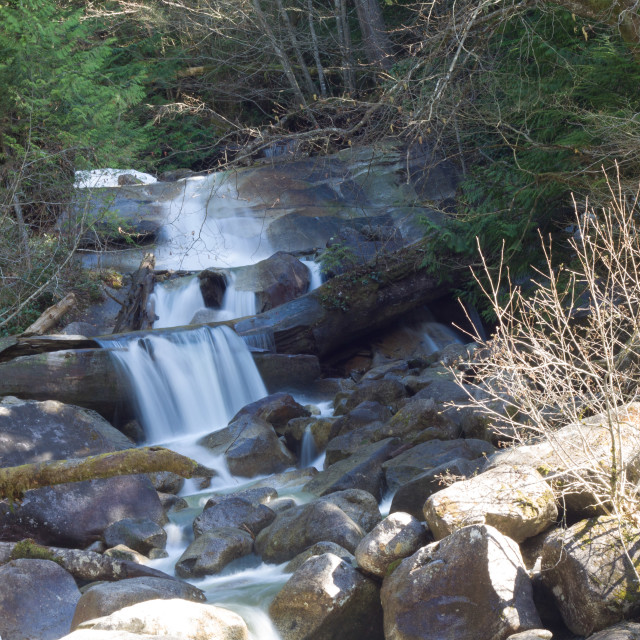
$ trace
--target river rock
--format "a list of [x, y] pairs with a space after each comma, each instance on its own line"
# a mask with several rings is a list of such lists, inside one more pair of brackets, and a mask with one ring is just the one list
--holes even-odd
[[250, 488], [241, 490], [228, 494], [214, 495], [205, 502], [204, 510], [220, 504], [229, 498], [238, 498], [246, 501], [251, 505], [255, 507], [269, 504], [278, 497], [278, 492], [271, 486], [259, 486], [255, 485]]
[[399, 405], [399, 401], [408, 395], [404, 386], [398, 379], [383, 379], [379, 380], [366, 380], [360, 383], [352, 394], [348, 397], [344, 406], [346, 412], [350, 411], [356, 407], [362, 402], [369, 400], [378, 402], [382, 405], [392, 407], [394, 410]]
[[622, 622], [622, 623], [615, 625], [590, 636], [590, 640], [640, 640], [640, 623], [632, 622]]
[[235, 284], [237, 290], [252, 291], [256, 293], [256, 312], [261, 313], [307, 293], [310, 282], [309, 269], [291, 254], [280, 251], [270, 257], [255, 264], [238, 269]]
[[315, 495], [319, 496], [347, 489], [361, 489], [367, 491], [380, 500], [385, 486], [383, 464], [398, 448], [400, 441], [395, 438], [390, 438], [363, 447], [355, 454], [330, 466], [318, 474], [315, 478], [305, 485], [304, 490]]
[[240, 496], [232, 495], [227, 497], [219, 496], [212, 505], [210, 499], [202, 513], [196, 517], [193, 523], [193, 530], [196, 538], [218, 527], [230, 527], [248, 530], [255, 536], [275, 519], [276, 515], [270, 508], [262, 504], [251, 503], [251, 498], [247, 499]]
[[384, 463], [383, 467], [388, 487], [392, 490], [396, 489], [419, 476], [457, 458], [461, 458], [473, 460], [495, 452], [495, 447], [483, 440], [469, 439], [446, 440], [431, 440], [417, 445]]
[[334, 417], [320, 417], [312, 416], [292, 419], [288, 422], [284, 430], [284, 435], [287, 446], [292, 450], [299, 451], [304, 437], [307, 430], [311, 433], [316, 450], [319, 451], [325, 449], [329, 440], [329, 435], [334, 421]]
[[0, 636], [5, 640], [55, 640], [69, 632], [75, 609], [80, 597], [80, 593], [72, 576], [56, 563], [50, 560], [18, 559], [0, 567]]
[[290, 560], [310, 546], [320, 541], [333, 541], [352, 553], [364, 534], [362, 528], [337, 506], [326, 501], [314, 501], [305, 505], [289, 509], [278, 514], [274, 522], [259, 533], [255, 541], [255, 551], [265, 562], [280, 563]]
[[[145, 639], [151, 636], [178, 638], [182, 640], [248, 640], [249, 636], [247, 626], [239, 615], [224, 608], [177, 599], [161, 599], [137, 603], [100, 618], [83, 622], [78, 629], [98, 631], [122, 631], [139, 634]], [[75, 640], [73, 633], [67, 639]], [[94, 636], [86, 635], [87, 640]]]
[[279, 472], [295, 464], [295, 458], [280, 441], [271, 424], [257, 416], [243, 415], [224, 428], [200, 439], [199, 444], [209, 449], [214, 453], [224, 455], [230, 470], [232, 474], [244, 477], [251, 477]]
[[235, 416], [231, 419], [230, 424], [244, 416], [257, 417], [271, 424], [278, 433], [283, 433], [284, 428], [291, 419], [302, 417], [308, 418], [311, 413], [301, 405], [288, 393], [281, 392], [272, 394], [247, 405], [238, 411]]
[[433, 494], [424, 505], [425, 519], [436, 540], [446, 537], [456, 530], [471, 524], [489, 524], [518, 543], [542, 532], [551, 527], [557, 519], [558, 513], [553, 492], [540, 474], [530, 467], [519, 467], [504, 465], [489, 470], [467, 480], [457, 482]]
[[188, 546], [175, 565], [176, 574], [182, 578], [198, 578], [217, 573], [233, 560], [250, 554], [253, 549], [253, 539], [251, 533], [236, 528], [220, 526], [221, 527], [211, 529], [200, 535]]
[[211, 308], [218, 309], [222, 307], [225, 292], [227, 288], [227, 278], [224, 271], [212, 269], [207, 269], [200, 272], [198, 275], [200, 289], [205, 304], [207, 308]]
[[366, 400], [356, 406], [344, 415], [337, 418], [333, 424], [330, 433], [330, 440], [344, 434], [375, 423], [385, 423], [391, 418], [392, 414], [389, 408], [376, 401]]
[[103, 556], [134, 563], [141, 565], [146, 565], [149, 561], [149, 557], [138, 552], [123, 544], [118, 544], [103, 551]]
[[551, 640], [553, 636], [552, 632], [546, 629], [532, 629], [529, 630], [510, 635], [506, 640]]
[[185, 479], [174, 473], [166, 471], [161, 471], [147, 474], [149, 477], [156, 491], [171, 494], [176, 494], [180, 492], [184, 485]]
[[409, 514], [398, 512], [390, 515], [381, 522], [360, 541], [355, 551], [355, 556], [358, 566], [367, 572], [381, 578], [385, 576], [391, 564], [397, 561], [412, 555], [428, 542], [427, 532], [423, 524]]
[[640, 588], [635, 567], [640, 566], [640, 534], [636, 522], [622, 521], [619, 528], [617, 520], [612, 517], [602, 516], [577, 523], [565, 530], [558, 530], [545, 539], [542, 556], [541, 577], [543, 582], [552, 592], [564, 621], [570, 630], [579, 635], [588, 635], [606, 628], [622, 620], [634, 617], [640, 613]]
[[360, 526], [365, 533], [370, 531], [382, 520], [377, 501], [372, 494], [364, 490], [356, 489], [350, 489], [331, 493], [315, 501], [318, 502], [327, 502], [336, 505], [350, 517], [355, 522]]
[[111, 583], [98, 583], [84, 591], [77, 604], [71, 626], [72, 631], [83, 622], [109, 615], [114, 612], [137, 603], [157, 599], [165, 600], [178, 598], [195, 602], [205, 602], [205, 595], [201, 590], [186, 583], [176, 580], [149, 577], [127, 579]]
[[426, 399], [418, 397], [408, 399], [390, 420], [388, 425], [382, 429], [385, 437], [400, 437], [404, 442], [415, 443], [424, 442], [432, 439], [451, 440], [461, 436], [461, 428], [435, 402], [432, 398]]
[[398, 488], [393, 497], [389, 513], [398, 512], [406, 512], [422, 521], [424, 517], [423, 507], [426, 501], [431, 495], [441, 490], [446, 486], [445, 481], [447, 477], [463, 480], [473, 476], [485, 466], [485, 459], [468, 460], [463, 458], [456, 458], [420, 475]]
[[385, 577], [381, 593], [386, 640], [504, 640], [514, 633], [542, 627], [533, 602], [531, 585], [516, 543], [488, 525], [471, 525], [455, 532], [445, 539], [422, 548], [401, 562], [390, 576]]
[[[437, 381], [455, 382], [454, 374], [447, 368], [440, 364], [436, 364], [424, 369], [418, 374], [410, 374], [400, 379], [411, 394], [415, 394]], [[421, 398], [427, 400], [430, 398]]]
[[339, 557], [329, 553], [310, 558], [298, 568], [274, 599], [269, 609], [270, 615], [283, 640], [334, 640], [338, 638], [367, 638], [373, 640], [383, 639], [379, 590], [375, 583], [361, 574]]
[[288, 563], [285, 568], [285, 573], [293, 573], [307, 560], [312, 557], [322, 555], [328, 553], [332, 554], [342, 559], [348, 564], [355, 566], [355, 556], [351, 553], [336, 543], [327, 541], [323, 541], [315, 544], [309, 547], [299, 554]]
[[318, 380], [321, 374], [321, 369], [318, 356], [307, 354], [267, 353], [255, 352], [252, 357], [267, 389], [271, 393], [284, 389], [299, 389], [305, 391]]
[[[562, 494], [562, 502], [568, 516], [573, 519], [602, 515], [604, 510], [597, 507], [597, 501], [589, 485], [593, 469], [598, 469], [601, 474], [607, 475], [611, 467], [611, 437], [606, 417], [600, 414], [585, 419], [578, 424], [571, 424], [553, 432], [553, 443], [547, 440], [533, 445], [521, 445], [494, 454], [489, 460], [489, 466], [493, 467], [505, 464], [532, 466], [548, 479], [558, 494]], [[618, 408], [611, 416], [618, 419], [616, 438], [622, 444], [617, 463], [619, 471], [624, 468], [628, 483], [635, 484], [640, 481], [640, 433], [636, 426], [640, 403], [633, 402]], [[562, 491], [565, 485], [571, 485], [571, 491]]]
[[103, 534], [105, 542], [110, 548], [122, 544], [146, 556], [148, 556], [152, 549], [164, 549], [166, 545], [167, 537], [166, 531], [156, 523], [147, 519], [137, 519], [127, 518], [114, 523], [106, 528]]
[[[124, 518], [146, 518], [158, 523], [164, 523], [166, 516], [152, 484], [145, 475], [131, 475], [61, 485], [26, 492], [22, 505], [12, 508], [5, 502], [0, 502], [0, 537], [5, 540], [18, 540], [30, 537], [44, 544], [84, 547], [97, 539], [108, 526]], [[80, 457], [131, 448], [133, 444], [95, 412], [53, 401], [38, 402], [4, 398], [0, 404], [0, 466], [12, 466], [36, 462]]]

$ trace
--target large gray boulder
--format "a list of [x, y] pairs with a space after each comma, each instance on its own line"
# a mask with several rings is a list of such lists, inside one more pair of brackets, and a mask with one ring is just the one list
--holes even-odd
[[245, 497], [232, 495], [227, 497], [221, 496], [216, 498], [214, 503], [210, 500], [201, 514], [194, 519], [193, 530], [196, 537], [220, 527], [231, 527], [245, 529], [255, 536], [275, 519], [275, 513], [268, 507], [262, 504], [254, 504]]
[[[553, 432], [553, 437], [532, 445], [522, 445], [495, 453], [489, 460], [489, 465], [493, 467], [505, 464], [532, 466], [545, 476], [562, 499], [563, 505], [571, 520], [605, 514], [605, 508], [597, 506], [601, 500], [608, 492], [608, 480], [615, 467], [615, 473], [619, 475], [624, 470], [628, 483], [637, 484], [640, 480], [640, 431], [636, 428], [637, 416], [640, 411], [640, 403], [633, 402], [612, 411], [611, 422], [614, 428], [616, 455], [612, 460], [612, 433], [607, 417], [601, 414], [587, 418], [579, 423], [571, 424]], [[571, 484], [571, 491], [563, 490]]]
[[138, 519], [126, 518], [115, 523], [106, 528], [104, 532], [104, 540], [108, 547], [114, 547], [118, 545], [125, 545], [131, 549], [147, 556], [154, 549], [164, 549], [166, 545], [167, 537], [166, 531], [156, 523], [147, 519]]
[[[156, 492], [146, 475], [133, 475], [59, 485], [27, 492], [22, 503], [14, 508], [4, 502], [0, 502], [0, 537], [5, 540], [17, 540], [30, 537], [44, 544], [83, 547], [96, 540], [109, 525], [124, 518], [144, 518], [163, 525], [166, 517]], [[49, 460], [76, 458], [130, 448], [134, 445], [129, 440], [97, 414], [92, 411], [54, 401], [24, 401], [5, 397], [0, 404], [0, 466], [12, 466]]]
[[347, 458], [337, 462], [321, 472], [304, 486], [304, 491], [320, 496], [348, 489], [359, 489], [367, 491], [380, 500], [385, 486], [383, 465], [399, 447], [400, 441], [395, 438], [391, 438], [361, 447], [359, 451]]
[[423, 524], [408, 513], [393, 513], [381, 522], [360, 541], [355, 551], [355, 556], [357, 563], [363, 570], [380, 578], [384, 577], [392, 563], [412, 555], [428, 542], [427, 532]]
[[[147, 600], [125, 607], [107, 616], [83, 622], [78, 628], [83, 630], [128, 632], [138, 634], [145, 639], [151, 636], [178, 638], [182, 640], [248, 640], [249, 636], [247, 626], [240, 616], [226, 609], [210, 605], [191, 602], [180, 599]], [[75, 640], [78, 631], [68, 636], [68, 640]], [[87, 640], [94, 636], [86, 634]]]
[[318, 499], [316, 502], [325, 502], [333, 504], [338, 507], [366, 532], [370, 531], [382, 520], [377, 501], [372, 494], [364, 490], [356, 489], [349, 489], [332, 493]]
[[205, 602], [205, 595], [201, 590], [186, 583], [177, 580], [157, 578], [133, 578], [111, 583], [98, 583], [84, 591], [77, 604], [71, 625], [72, 630], [85, 621], [106, 616], [125, 607], [141, 602], [158, 599], [168, 600], [177, 598], [197, 602]]
[[186, 549], [176, 563], [175, 568], [177, 575], [182, 578], [198, 578], [217, 573], [234, 560], [247, 555], [253, 551], [253, 538], [249, 532], [230, 527], [219, 527], [210, 530], [196, 538]]
[[288, 509], [278, 514], [274, 522], [258, 534], [255, 541], [255, 550], [266, 562], [279, 563], [290, 560], [310, 546], [318, 542], [325, 541], [335, 542], [352, 553], [364, 534], [362, 528], [337, 506], [327, 501], [315, 501], [304, 505]]
[[283, 392], [277, 392], [269, 395], [247, 405], [240, 409], [230, 421], [232, 423], [244, 416], [256, 417], [266, 421], [280, 434], [283, 432], [284, 428], [290, 420], [303, 417], [306, 418], [310, 416], [310, 412], [296, 401], [290, 394]]
[[401, 400], [407, 397], [408, 394], [403, 384], [398, 379], [383, 379], [379, 380], [366, 380], [360, 383], [351, 395], [347, 399], [344, 408], [347, 413], [365, 401], [374, 401], [386, 406], [397, 408]]
[[423, 510], [426, 500], [432, 495], [446, 487], [445, 478], [449, 476], [459, 479], [466, 479], [478, 473], [485, 465], [485, 459], [468, 460], [463, 458], [455, 458], [420, 475], [398, 488], [393, 497], [389, 513], [400, 511], [409, 513], [420, 520], [425, 519]]
[[542, 476], [534, 469], [526, 466], [522, 467], [504, 465], [489, 470], [467, 480], [457, 482], [431, 495], [424, 505], [425, 519], [436, 540], [446, 537], [456, 530], [471, 524], [489, 524], [519, 543], [546, 530], [556, 522], [558, 514], [554, 495]]
[[269, 609], [270, 615], [283, 640], [335, 640], [339, 638], [366, 638], [372, 640], [383, 640], [382, 621], [378, 586], [337, 556], [328, 553], [318, 556], [313, 556], [299, 567], [276, 596]]
[[590, 640], [640, 640], [640, 623], [632, 622], [622, 622], [590, 636]]
[[308, 268], [291, 254], [279, 251], [268, 258], [253, 265], [246, 266], [237, 270], [235, 285], [237, 290], [251, 291], [255, 292], [257, 313], [261, 313], [307, 293], [310, 282], [310, 276]]
[[0, 567], [0, 636], [5, 640], [55, 640], [69, 632], [76, 605], [80, 597], [80, 593], [72, 576], [56, 563], [50, 560], [18, 559]]
[[614, 517], [602, 516], [577, 523], [565, 530], [559, 530], [546, 537], [542, 553], [541, 576], [543, 582], [551, 591], [565, 623], [570, 630], [579, 635], [588, 635], [606, 628], [622, 620], [633, 618], [640, 613], [640, 586], [637, 569], [640, 564], [640, 533], [635, 522], [625, 521], [619, 522]]
[[232, 474], [244, 477], [251, 477], [279, 472], [295, 464], [295, 457], [280, 441], [271, 424], [258, 416], [242, 415], [232, 422], [225, 428], [204, 437], [199, 443], [213, 452], [224, 456]]
[[514, 633], [542, 626], [533, 602], [531, 584], [516, 543], [488, 525], [473, 525], [459, 530], [443, 540], [426, 546], [401, 562], [391, 575], [384, 578], [381, 596], [384, 613], [385, 640], [504, 640]]
[[494, 452], [495, 448], [486, 441], [474, 439], [458, 439], [454, 440], [431, 440], [417, 445], [384, 463], [383, 467], [388, 487], [392, 490], [396, 489], [428, 471], [459, 458], [471, 460], [481, 458]]

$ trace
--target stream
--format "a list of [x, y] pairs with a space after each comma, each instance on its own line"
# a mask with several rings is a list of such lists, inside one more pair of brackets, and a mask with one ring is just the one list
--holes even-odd
[[[151, 561], [150, 565], [173, 576], [176, 562], [193, 538], [192, 522], [201, 512], [209, 497], [248, 488], [265, 479], [233, 477], [221, 456], [216, 456], [196, 443], [202, 436], [225, 427], [239, 409], [267, 395], [267, 391], [255, 366], [249, 346], [229, 328], [201, 326], [190, 331], [172, 332], [168, 328], [190, 323], [194, 315], [205, 306], [196, 275], [167, 281], [156, 286], [151, 303], [157, 319], [154, 327], [168, 330], [145, 338], [101, 339], [101, 345], [110, 351], [118, 369], [130, 385], [140, 423], [144, 430], [147, 444], [167, 446], [215, 470], [217, 475], [206, 490], [199, 489], [194, 481], [187, 481], [180, 495], [186, 499], [189, 508], [170, 512], [170, 522], [167, 526], [167, 557]], [[221, 183], [214, 194], [219, 207], [214, 217], [207, 217], [208, 204], [203, 202], [202, 181], [189, 180], [179, 202], [167, 205], [168, 221], [155, 250], [159, 265], [193, 269], [221, 265], [240, 266], [253, 263], [270, 255], [270, 248], [259, 238], [263, 220], [250, 217], [232, 197], [223, 206], [226, 185]], [[218, 574], [190, 582], [205, 592], [208, 602], [234, 611], [243, 617], [249, 628], [252, 640], [276, 640], [280, 637], [268, 618], [267, 607], [289, 577], [283, 565], [266, 564], [255, 554], [233, 561]], [[216, 319], [223, 320], [255, 314], [256, 306], [254, 292], [236, 291], [232, 274]], [[272, 480], [267, 483], [278, 491], [279, 497], [291, 498], [299, 505], [315, 497], [300, 490], [309, 478], [301, 476], [296, 480]], [[450, 329], [435, 322], [427, 322], [422, 328], [427, 343], [435, 350], [457, 339]], [[299, 467], [323, 469], [324, 456], [316, 451], [310, 433], [303, 441]], [[302, 405], [314, 404], [321, 415], [332, 416], [331, 398], [313, 397], [294, 391], [294, 398]], [[323, 282], [319, 265], [306, 259], [310, 275], [310, 288], [315, 288]], [[379, 507], [383, 515], [388, 514], [392, 496], [387, 494]], [[212, 255], [221, 248], [225, 249], [225, 258], [215, 260]]]

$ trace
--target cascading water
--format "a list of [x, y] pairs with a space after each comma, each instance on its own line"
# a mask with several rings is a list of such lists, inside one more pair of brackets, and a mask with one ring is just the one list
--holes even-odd
[[321, 266], [320, 264], [314, 261], [310, 260], [299, 260], [306, 266], [310, 273], [310, 282], [308, 291], [312, 291], [322, 285], [323, 280]]
[[149, 300], [150, 310], [157, 318], [153, 325], [154, 328], [165, 328], [185, 325], [190, 323], [195, 313], [206, 306], [202, 294], [198, 278], [194, 275], [193, 277], [157, 284]]
[[243, 406], [265, 396], [267, 392], [246, 344], [230, 328], [222, 326], [214, 328], [205, 327], [168, 334], [100, 341], [102, 346], [108, 349], [131, 386], [141, 420], [148, 442], [162, 442], [183, 435], [214, 431], [227, 425], [230, 418]]

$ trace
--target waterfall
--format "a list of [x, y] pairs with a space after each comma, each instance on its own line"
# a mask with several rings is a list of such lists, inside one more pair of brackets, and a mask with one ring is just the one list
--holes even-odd
[[232, 271], [229, 276], [220, 311], [220, 320], [233, 319], [248, 316], [256, 315], [256, 297], [254, 291], [247, 291], [237, 290], [235, 284], [236, 278]]
[[154, 328], [163, 328], [180, 326], [189, 324], [197, 311], [206, 306], [202, 295], [198, 278], [194, 276], [156, 285], [149, 299], [150, 308], [157, 318], [153, 325]]
[[309, 260], [299, 260], [306, 266], [310, 273], [310, 283], [308, 291], [311, 291], [317, 288], [321, 285], [323, 280], [322, 278], [321, 265], [315, 261]]
[[110, 340], [102, 339], [99, 344], [109, 350], [118, 367], [130, 384], [140, 419], [148, 441], [160, 442], [172, 439], [180, 435], [214, 431], [224, 427], [239, 409], [268, 394], [245, 342], [226, 326], [213, 328], [207, 327], [161, 335], [153, 335]]

